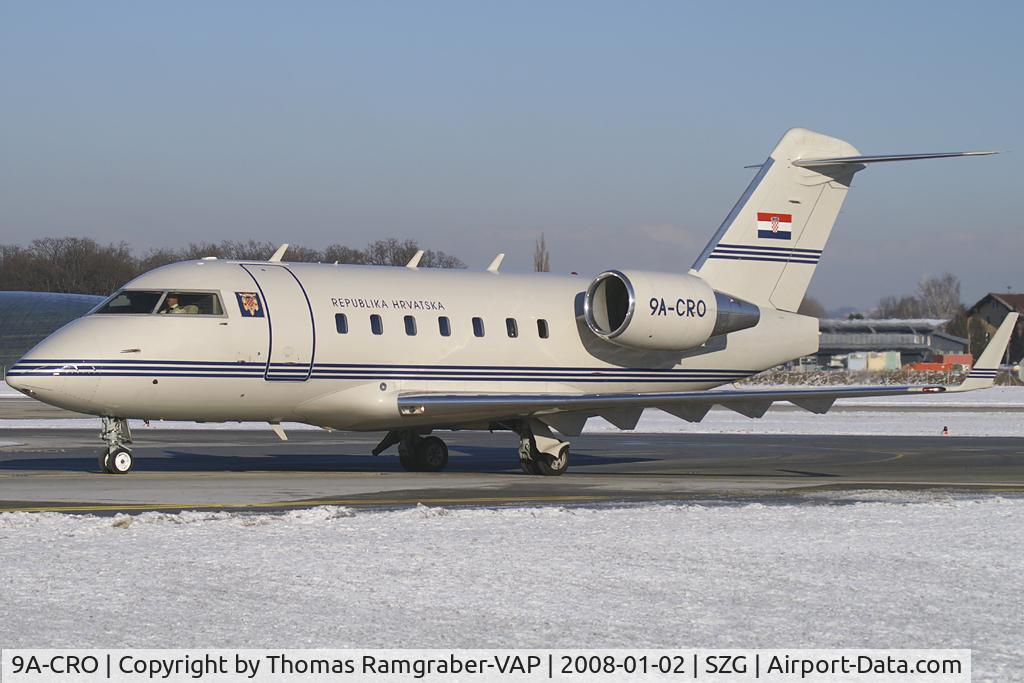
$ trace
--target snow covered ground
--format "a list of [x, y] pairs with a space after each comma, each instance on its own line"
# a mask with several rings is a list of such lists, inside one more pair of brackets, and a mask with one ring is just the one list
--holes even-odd
[[45, 514], [0, 514], [0, 584], [2, 588], [1, 644], [6, 647], [81, 646], [124, 647], [532, 647], [696, 646], [709, 647], [972, 647], [975, 679], [1010, 680], [1024, 670], [1024, 590], [1020, 563], [1024, 537], [1024, 499], [924, 493], [857, 492], [814, 496], [789, 504], [687, 504], [602, 508], [478, 509], [415, 509], [385, 512], [317, 508], [280, 515], [189, 513], [106, 518]]

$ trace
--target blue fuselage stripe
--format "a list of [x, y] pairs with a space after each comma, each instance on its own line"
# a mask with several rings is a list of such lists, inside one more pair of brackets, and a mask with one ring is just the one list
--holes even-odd
[[[525, 366], [393, 365], [316, 363], [312, 369], [310, 379], [364, 380], [409, 380], [491, 382], [497, 381], [615, 383], [660, 383], [731, 382], [753, 374], [759, 370], [712, 368], [606, 368]], [[305, 380], [310, 371], [307, 364], [272, 363], [268, 371], [265, 363], [249, 362], [104, 359], [53, 359], [17, 362], [6, 374], [13, 377], [110, 377], [166, 378], [170, 377], [293, 380]]]
[[708, 257], [714, 259], [738, 260], [761, 261], [765, 262], [794, 263], [815, 265], [819, 262], [816, 260], [804, 260], [796, 257], [786, 258], [774, 258], [750, 255], [730, 254], [723, 254], [713, 253]]

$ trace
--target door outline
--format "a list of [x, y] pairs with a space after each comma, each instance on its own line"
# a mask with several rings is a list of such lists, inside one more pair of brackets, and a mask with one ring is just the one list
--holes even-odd
[[[265, 307], [268, 327], [268, 353], [264, 373], [264, 381], [286, 381], [305, 382], [311, 378], [315, 361], [316, 347], [316, 335], [315, 320], [310, 300], [304, 286], [291, 269], [282, 264], [256, 263], [240, 264], [256, 285]], [[249, 267], [267, 267], [280, 268], [289, 274], [298, 286], [305, 300], [309, 316], [309, 326], [312, 342], [310, 359], [305, 377], [276, 377], [271, 375], [271, 370], [273, 354], [273, 317], [268, 300], [256, 275], [251, 271]]]

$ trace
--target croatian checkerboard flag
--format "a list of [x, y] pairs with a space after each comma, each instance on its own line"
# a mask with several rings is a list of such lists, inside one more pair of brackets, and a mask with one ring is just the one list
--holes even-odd
[[757, 226], [759, 238], [791, 240], [792, 218], [792, 214], [757, 212]]

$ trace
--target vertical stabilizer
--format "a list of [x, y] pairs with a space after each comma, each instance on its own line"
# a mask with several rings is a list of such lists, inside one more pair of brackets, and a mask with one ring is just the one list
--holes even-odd
[[[864, 168], [854, 147], [845, 141], [801, 128], [793, 128], [785, 134], [693, 266], [692, 271], [718, 290], [749, 301], [787, 311], [796, 311], [802, 301], [855, 173]], [[795, 166], [794, 161], [819, 158], [850, 159], [854, 161], [813, 167]]]

